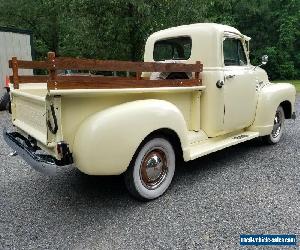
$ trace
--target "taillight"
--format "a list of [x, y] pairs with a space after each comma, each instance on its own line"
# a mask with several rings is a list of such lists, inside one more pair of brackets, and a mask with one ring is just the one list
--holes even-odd
[[73, 163], [73, 159], [72, 154], [69, 149], [68, 144], [62, 141], [57, 143], [57, 152], [59, 160], [57, 162], [58, 165], [64, 165], [71, 164]]
[[6, 76], [5, 87], [9, 88], [10, 82], [9, 76]]
[[58, 142], [57, 145], [57, 152], [59, 157], [62, 158], [63, 158], [64, 154], [65, 150], [66, 152], [67, 144], [63, 142]]

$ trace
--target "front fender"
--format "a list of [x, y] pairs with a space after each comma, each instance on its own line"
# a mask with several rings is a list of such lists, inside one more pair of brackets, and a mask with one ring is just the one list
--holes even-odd
[[255, 119], [252, 125], [248, 130], [252, 131], [259, 132], [261, 136], [267, 135], [271, 133], [273, 128], [274, 121], [274, 117], [278, 106], [284, 102], [289, 102], [291, 105], [291, 112], [294, 112], [294, 105], [295, 101], [296, 93], [295, 87], [291, 84], [287, 83], [278, 83], [276, 84], [269, 84], [264, 87], [260, 90], [257, 106], [256, 115]]
[[149, 134], [154, 131], [163, 128], [167, 128], [176, 132], [181, 142], [182, 148], [187, 147], [187, 126], [184, 118], [181, 112], [176, 106], [169, 102], [161, 100], [143, 100], [135, 101], [119, 105], [94, 114], [84, 121], [79, 127], [75, 136], [73, 151], [74, 161], [78, 168], [83, 172], [92, 175], [115, 175], [123, 173], [127, 168], [135, 152], [140, 144], [145, 138]]

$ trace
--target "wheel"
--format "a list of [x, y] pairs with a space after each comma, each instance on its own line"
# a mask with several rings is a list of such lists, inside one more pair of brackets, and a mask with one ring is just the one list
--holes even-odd
[[270, 135], [264, 136], [263, 139], [267, 144], [271, 144], [271, 145], [275, 144], [279, 142], [282, 136], [284, 128], [285, 116], [283, 108], [280, 106], [279, 106], [276, 111], [274, 120], [274, 124], [273, 129]]
[[150, 139], [140, 146], [135, 155], [124, 176], [126, 186], [129, 192], [136, 198], [142, 200], [151, 200], [159, 197], [166, 191], [170, 184], [174, 175], [175, 169], [175, 153], [171, 143], [167, 139], [160, 137], [156, 137], [151, 139]]
[[10, 106], [10, 97], [9, 93], [5, 92], [2, 96], [0, 100], [0, 111], [7, 110], [9, 110]]

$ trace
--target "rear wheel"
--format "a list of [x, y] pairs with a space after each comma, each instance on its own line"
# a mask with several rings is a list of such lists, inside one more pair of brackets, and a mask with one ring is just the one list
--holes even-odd
[[141, 146], [139, 148], [132, 162], [127, 170], [124, 175], [126, 187], [133, 196], [141, 200], [149, 200], [154, 199], [162, 195], [166, 191], [170, 184], [174, 175], [175, 169], [175, 153], [173, 147], [167, 139], [161, 137], [157, 137], [149, 140]]
[[276, 111], [274, 119], [274, 124], [273, 129], [270, 135], [264, 136], [263, 139], [266, 143], [271, 145], [275, 144], [279, 142], [282, 136], [284, 128], [285, 118], [284, 110], [283, 110], [282, 106], [279, 106]]

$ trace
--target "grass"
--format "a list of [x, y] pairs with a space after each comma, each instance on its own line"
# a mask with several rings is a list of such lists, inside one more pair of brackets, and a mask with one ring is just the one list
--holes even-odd
[[288, 82], [294, 84], [295, 88], [296, 86], [296, 91], [299, 92], [300, 92], [300, 80], [278, 80], [274, 81], [271, 81], [275, 83], [278, 82]]

